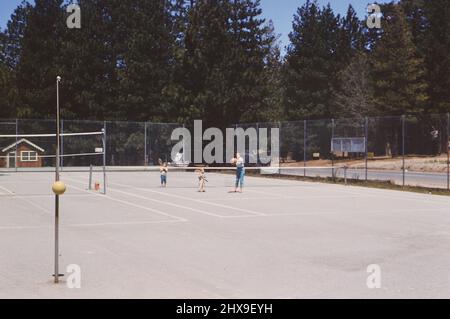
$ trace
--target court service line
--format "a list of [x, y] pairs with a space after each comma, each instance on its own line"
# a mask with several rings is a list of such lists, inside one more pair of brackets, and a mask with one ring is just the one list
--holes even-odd
[[[145, 210], [168, 217], [174, 219], [187, 222], [187, 220], [183, 218], [179, 217], [151, 208], [136, 204], [126, 201], [118, 199], [115, 198], [107, 195], [97, 194], [93, 194], [102, 198], [110, 200], [117, 202], [137, 208], [139, 208]], [[92, 194], [92, 193], [87, 190], [72, 185], [69, 186], [87, 193]], [[68, 180], [82, 184], [84, 184], [84, 183], [71, 178], [65, 178]]]
[[[175, 207], [183, 209], [192, 211], [194, 212], [212, 216], [214, 217], [223, 218], [224, 216], [197, 209], [182, 205], [166, 202], [154, 199], [149, 198], [131, 193], [119, 190], [109, 187], [109, 190], [111, 190], [130, 196], [138, 198], [149, 201], [157, 202], [158, 203]], [[111, 183], [109, 184], [113, 184], [115, 183]]]
[[[260, 216], [264, 216], [265, 214], [251, 210], [240, 208], [235, 207], [216, 203], [212, 203], [207, 201], [196, 199], [191, 198], [167, 193], [155, 191], [149, 189], [143, 188], [137, 188], [130, 185], [123, 184], [117, 183], [109, 183], [115, 185], [144, 191], [158, 194], [180, 199], [192, 201], [199, 203], [210, 205], [218, 207], [230, 209], [236, 211], [240, 211], [254, 215]], [[217, 215], [221, 217], [227, 217], [222, 215]]]
[[33, 206], [36, 208], [37, 208], [48, 215], [51, 215], [52, 213], [53, 212], [41, 206], [40, 205], [33, 202], [28, 199], [21, 197], [23, 198], [18, 198], [23, 201], [24, 201]]
[[[107, 189], [117, 192], [133, 197], [141, 199], [148, 201], [156, 202], [161, 204], [175, 207], [191, 211], [198, 213], [207, 215], [219, 218], [223, 218], [227, 216], [225, 216], [216, 214], [186, 206], [158, 200], [146, 197], [131, 193], [119, 190], [110, 187]], [[128, 188], [134, 188], [128, 185], [124, 185], [110, 182], [109, 184], [113, 185], [124, 186]], [[102, 197], [106, 196], [109, 198], [113, 198], [106, 195], [96, 194], [99, 196], [103, 196]], [[78, 181], [74, 180], [73, 181], [80, 183], [82, 183]]]

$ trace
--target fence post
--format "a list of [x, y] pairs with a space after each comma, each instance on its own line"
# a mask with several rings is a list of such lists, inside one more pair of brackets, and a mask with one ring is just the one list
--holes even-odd
[[61, 139], [61, 149], [60, 166], [61, 170], [63, 170], [64, 164], [64, 131], [64, 121], [65, 120], [61, 119], [61, 134], [62, 132]]
[[[260, 149], [259, 130], [259, 124], [257, 121], [256, 126], [257, 142], [257, 152], [256, 156], [257, 162], [256, 164], [259, 168], [260, 164], [260, 155], [259, 151]], [[249, 153], [250, 155], [250, 152]]]
[[447, 190], [450, 190], [450, 113], [447, 113], [447, 144], [446, 142], [447, 148]]
[[[183, 146], [182, 161], [183, 162], [182, 165], [184, 166], [186, 162], [185, 158], [186, 150], [185, 144], [185, 140], [183, 137]], [[185, 124], [183, 124], [183, 132], [185, 128]], [[191, 149], [192, 151], [192, 148]]]
[[15, 169], [16, 173], [18, 170], [18, 142], [19, 126], [19, 122], [17, 118], [16, 120], [16, 137], [15, 154], [15, 162], [14, 160]]
[[303, 153], [304, 177], [306, 177], [306, 169], [307, 151], [307, 120], [304, 120], [304, 133], [303, 137], [304, 137]]
[[[333, 150], [331, 150], [331, 154], [332, 168], [332, 177], [333, 181], [335, 180], [335, 176], [334, 163], [334, 154]], [[332, 121], [332, 141], [334, 138], [335, 122], [335, 120], [334, 119], [330, 120]]]
[[145, 122], [144, 125], [144, 165], [145, 167], [148, 166], [147, 143], [147, 122]]
[[[278, 151], [278, 177], [281, 178], [281, 157], [280, 159], [281, 154], [280, 149]], [[279, 149], [280, 147], [281, 149], [281, 144], [280, 142], [282, 134], [282, 122], [279, 121], [278, 124], [279, 130]], [[259, 127], [258, 130], [259, 132]]]
[[107, 129], [107, 123], [108, 122], [104, 121], [103, 136], [103, 182], [104, 194], [106, 195], [106, 173], [106, 147]]
[[402, 182], [403, 188], [405, 185], [405, 175], [406, 171], [405, 164], [405, 115], [402, 115], [401, 119], [402, 125]]
[[365, 117], [365, 154], [365, 180], [367, 183], [368, 179], [368, 117]]

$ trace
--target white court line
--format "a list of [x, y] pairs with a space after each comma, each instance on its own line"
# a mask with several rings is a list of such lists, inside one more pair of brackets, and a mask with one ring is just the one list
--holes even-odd
[[[186, 206], [168, 202], [166, 201], [162, 201], [146, 197], [131, 193], [119, 190], [110, 187], [107, 189], [117, 192], [133, 197], [141, 199], [148, 201], [156, 202], [161, 204], [175, 207], [191, 211], [198, 213], [207, 215], [219, 218], [225, 218], [228, 216], [220, 215], [216, 214]], [[122, 184], [114, 183], [109, 182], [111, 183], [108, 184], [121, 186], [134, 189], [131, 186]], [[96, 194], [99, 196], [105, 197], [113, 199], [115, 198], [113, 198], [106, 195]], [[69, 179], [81, 184], [82, 183], [78, 181], [73, 179]], [[260, 214], [258, 215], [262, 216], [264, 215]], [[184, 198], [182, 199], [186, 199], [188, 198]], [[115, 199], [116, 200], [118, 201], [120, 200]], [[210, 204], [212, 203], [208, 203], [206, 204]], [[137, 189], [139, 188], [134, 188]], [[160, 193], [163, 194], [165, 193]]]
[[[104, 226], [118, 226], [141, 225], [153, 224], [172, 223], [179, 223], [188, 222], [185, 220], [163, 220], [159, 221], [144, 221], [128, 222], [106, 223], [102, 223], [80, 224], [61, 224], [60, 227], [65, 228], [78, 228]], [[53, 226], [0, 226], [0, 230], [17, 230], [38, 229], [53, 229]]]
[[[349, 197], [350, 198], [358, 196], [370, 197], [374, 197], [374, 195], [370, 194], [366, 194], [350, 190], [344, 190], [338, 187], [337, 191], [341, 191], [341, 193], [350, 194], [354, 194], [352, 195], [329, 195], [331, 196], [323, 195], [324, 196], [319, 195], [305, 196], [302, 198], [345, 198]], [[246, 188], [244, 192], [251, 192], [265, 195], [269, 195], [280, 198], [287, 199], [291, 198], [293, 196], [289, 195], [277, 194], [272, 192], [260, 191], [255, 190], [251, 188], [250, 189]], [[327, 191], [325, 190], [321, 190], [321, 191], [324, 195]], [[317, 189], [312, 191], [317, 192]], [[303, 197], [299, 197], [297, 198], [301, 198]], [[336, 185], [339, 186], [341, 185]]]
[[[27, 198], [52, 198], [56, 196], [53, 194], [43, 195], [34, 195], [30, 194], [32, 195], [15, 195], [14, 198], [22, 199]], [[91, 194], [64, 194], [64, 198], [71, 198], [84, 197], [88, 197], [95, 196], [95, 194], [93, 193]], [[1, 193], [0, 195], [1, 197]]]
[[7, 194], [0, 194], [1, 195], [15, 195], [15, 193], [9, 190], [4, 187], [0, 186], [0, 190], [2, 190]]
[[26, 198], [22, 197], [19, 197], [20, 200], [24, 201], [45, 213], [48, 215], [51, 215], [52, 213], [51, 211], [31, 201]]
[[[322, 211], [302, 213], [285, 213], [265, 214], [264, 218], [265, 217], [288, 217], [293, 216], [291, 217], [300, 216], [298, 217], [304, 216], [327, 215], [334, 215], [355, 214], [359, 214], [364, 213], [365, 215], [369, 214], [392, 213], [432, 213], [445, 212], [449, 209], [441, 208], [443, 209], [429, 209], [423, 208], [425, 209], [402, 209], [390, 210], [388, 211], [384, 209], [368, 211], [360, 211], [362, 210], [352, 211], [347, 210], [345, 211]], [[226, 218], [230, 219], [237, 218], [235, 219], [244, 218], [254, 218], [259, 216], [242, 215], [240, 216], [227, 216]]]
[[[334, 190], [346, 193], [354, 194], [355, 196], [366, 197], [372, 197], [374, 198], [381, 197], [389, 199], [401, 200], [418, 201], [423, 202], [423, 198], [419, 195], [426, 196], [427, 194], [407, 192], [396, 190], [380, 189], [367, 187], [349, 186], [342, 185], [336, 184], [328, 184], [320, 183], [317, 187], [325, 188], [329, 187]], [[442, 196], [436, 195], [427, 195], [429, 196], [433, 196], [432, 201], [433, 204], [450, 204], [450, 198], [446, 198]], [[257, 191], [253, 189], [248, 189], [248, 188], [244, 191], [263, 194], [281, 198], [285, 198], [286, 195], [270, 193], [272, 192]], [[397, 196], [386, 194], [386, 192], [398, 192], [395, 194], [399, 196]], [[321, 197], [319, 194], [318, 198], [327, 198], [327, 196]], [[344, 198], [345, 195], [341, 196], [338, 196], [338, 198]], [[326, 188], [323, 193], [327, 192]], [[317, 184], [312, 182], [309, 184]]]
[[[47, 214], [52, 214], [52, 212], [41, 206], [31, 201], [24, 196], [15, 196], [12, 198], [16, 199], [16, 198], [21, 200], [38, 209], [43, 212]], [[1, 194], [0, 197], [2, 196]]]
[[[79, 224], [61, 224], [60, 227], [63, 228], [87, 228], [91, 227], [114, 226], [126, 226], [155, 224], [174, 223], [181, 223], [188, 222], [185, 220], [162, 220], [160, 221], [144, 221], [128, 222], [106, 223]], [[53, 226], [0, 226], [0, 230], [23, 230], [44, 229], [53, 229]]]
[[352, 192], [359, 195], [379, 198], [381, 197], [391, 199], [399, 200], [403, 200], [418, 201], [423, 202], [425, 195], [429, 199], [431, 199], [430, 203], [437, 204], [437, 203], [450, 204], [450, 197], [446, 197], [441, 195], [431, 195], [423, 193], [417, 193], [399, 190], [380, 189], [376, 188], [365, 187], [351, 186], [345, 186], [351, 188], [352, 188]]
[[82, 224], [77, 224], [61, 225], [64, 227], [86, 227], [107, 226], [118, 226], [139, 225], [153, 224], [172, 223], [183, 223], [188, 221], [186, 220], [163, 220], [159, 221], [146, 221], [126, 222], [120, 222], [102, 223]]
[[[220, 218], [224, 217], [224, 216], [197, 209], [186, 206], [158, 200], [134, 194], [128, 192], [122, 191], [115, 189], [109, 188], [107, 189], [112, 190], [130, 196], [142, 199], [159, 203], [166, 205], [172, 206], [183, 209], [192, 211], [203, 214]], [[115, 183], [111, 183], [109, 184], [113, 184]]]
[[[338, 196], [340, 195], [322, 196], [318, 195], [306, 196], [298, 196], [278, 195], [274, 195], [281, 198], [289, 200], [290, 199], [300, 200], [313, 199], [325, 199], [356, 198], [361, 196], [355, 195], [346, 195]], [[232, 199], [235, 200], [274, 200], [274, 198], [270, 198], [266, 196], [264, 197], [243, 197], [237, 196]], [[226, 201], [230, 199], [228, 198], [222, 198], [224, 197], [218, 198], [209, 198], [205, 200], [208, 201]], [[248, 190], [243, 192], [245, 193], [249, 191]], [[267, 195], [270, 194], [269, 192]]]
[[[227, 205], [217, 204], [219, 203], [213, 203], [203, 200], [195, 199], [178, 195], [177, 195], [161, 192], [156, 191], [144, 188], [136, 188], [130, 185], [115, 183], [110, 182], [110, 184], [114, 184], [115, 185], [144, 191], [158, 194], [180, 199], [192, 201], [199, 203], [210, 205], [218, 207], [225, 208], [236, 211], [240, 211], [254, 215], [260, 216], [264, 216], [265, 214], [258, 212], [246, 209], [239, 208]], [[227, 216], [221, 215], [216, 215], [221, 217], [225, 217]], [[162, 202], [165, 203], [167, 202]]]
[[[94, 195], [101, 197], [101, 198], [110, 200], [124, 204], [137, 208], [139, 208], [145, 210], [168, 217], [174, 219], [181, 221], [187, 221], [186, 219], [168, 214], [161, 211], [140, 205], [135, 204], [127, 201], [117, 199], [107, 195], [99, 194], [94, 193]], [[78, 187], [71, 185], [69, 186], [87, 193], [92, 194], [92, 193], [88, 191]], [[83, 184], [85, 184], [71, 178], [66, 178], [67, 180], [71, 180], [78, 183]]]

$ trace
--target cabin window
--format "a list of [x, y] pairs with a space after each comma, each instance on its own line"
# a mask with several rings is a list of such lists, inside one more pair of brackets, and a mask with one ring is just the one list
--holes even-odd
[[24, 162], [37, 162], [38, 160], [38, 155], [36, 151], [21, 151], [21, 161]]

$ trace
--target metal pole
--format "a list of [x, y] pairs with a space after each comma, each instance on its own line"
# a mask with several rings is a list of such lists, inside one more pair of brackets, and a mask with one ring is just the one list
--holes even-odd
[[367, 183], [368, 177], [368, 117], [365, 117], [365, 180]]
[[18, 170], [18, 148], [17, 150], [18, 146], [18, 136], [19, 132], [18, 125], [18, 119], [16, 119], [16, 137], [15, 154], [15, 162], [14, 160], [15, 169], [16, 173]]
[[[332, 150], [331, 154], [332, 168], [332, 174], [333, 182], [335, 178], [334, 161], [334, 153]], [[332, 121], [332, 141], [334, 138], [335, 121], [333, 118]]]
[[402, 115], [402, 154], [402, 180], [403, 178], [402, 184], [404, 188], [405, 185], [405, 146], [405, 115]]
[[347, 171], [348, 167], [346, 166], [344, 166], [344, 177], [345, 185], [347, 185]]
[[[60, 180], [59, 170], [60, 158], [59, 154], [60, 146], [60, 116], [59, 93], [59, 84], [61, 79], [58, 75], [56, 84], [57, 86], [57, 99], [56, 130], [56, 149], [55, 172], [55, 180], [56, 182]], [[54, 283], [59, 283], [59, 195], [55, 195], [55, 257]]]
[[447, 154], [447, 190], [450, 190], [450, 113], [447, 113]]
[[257, 159], [257, 166], [260, 166], [260, 158], [259, 160], [260, 154], [260, 148], [259, 131], [259, 123], [256, 123], [257, 140], [257, 155], [256, 153]]
[[304, 141], [303, 150], [304, 148], [303, 154], [304, 152], [303, 157], [304, 175], [305, 178], [306, 176], [306, 169], [307, 151], [307, 120], [304, 120]]
[[[278, 177], [281, 178], [281, 163], [280, 152], [279, 150], [278, 159]], [[280, 145], [280, 140], [282, 140], [282, 122], [279, 121], [278, 123], [279, 131], [279, 147]], [[259, 127], [258, 130], [259, 132]]]
[[89, 171], [89, 182], [88, 189], [91, 190], [92, 190], [92, 181], [93, 171], [93, 167], [91, 163]]
[[147, 146], [147, 122], [145, 122], [144, 125], [144, 166], [147, 166], [148, 164]]
[[[183, 137], [183, 146], [182, 161], [183, 161], [182, 165], [184, 166], [186, 161], [185, 160], [186, 149], [185, 148], [185, 140]], [[185, 124], [183, 124], [183, 132], [185, 128]]]
[[[64, 136], [61, 136], [61, 154], [64, 155]], [[61, 133], [64, 133], [64, 122], [62, 118], [61, 121]], [[61, 170], [63, 170], [64, 164], [64, 156], [62, 156], [61, 159]]]
[[107, 132], [106, 130], [107, 126], [107, 122], [105, 121], [104, 120], [103, 137], [103, 184], [104, 192], [105, 196], [107, 192], [106, 189], [107, 189], [106, 186], [106, 136]]

